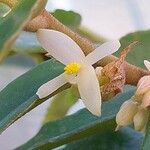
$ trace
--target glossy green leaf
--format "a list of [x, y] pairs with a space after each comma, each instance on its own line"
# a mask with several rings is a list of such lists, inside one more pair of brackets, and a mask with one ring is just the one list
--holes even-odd
[[105, 131], [104, 133], [100, 134], [99, 133], [95, 135], [73, 142], [72, 143], [65, 146], [60, 149], [65, 150], [110, 150], [108, 149], [115, 150], [139, 150], [143, 139], [143, 135], [141, 133], [137, 132], [134, 130], [128, 127], [124, 128], [122, 128], [122, 129], [116, 132], [112, 130], [113, 131]]
[[81, 23], [81, 16], [77, 13], [73, 11], [67, 11], [60, 9], [56, 9], [58, 10], [54, 10], [56, 11], [52, 13], [53, 16], [57, 18], [60, 22], [69, 27], [74, 29], [78, 28]]
[[44, 50], [41, 46], [37, 40], [36, 35], [36, 33], [28, 32], [22, 32], [19, 36], [14, 44], [13, 43], [12, 49], [14, 52], [23, 53], [43, 53], [44, 51]]
[[59, 93], [55, 96], [54, 97], [47, 110], [47, 112], [44, 119], [44, 124], [50, 121], [56, 120], [61, 118], [65, 116], [71, 106], [78, 100], [79, 96], [77, 92], [73, 90], [75, 89], [71, 87], [71, 88], [65, 90]]
[[41, 129], [38, 134], [34, 137], [28, 142], [19, 148], [17, 149], [20, 150], [39, 149], [51, 149], [67, 143], [71, 142], [75, 140], [80, 139], [101, 131], [109, 129], [111, 125], [115, 130], [115, 122], [114, 120], [115, 116], [119, 109], [121, 105], [124, 101], [129, 99], [133, 94], [134, 90], [134, 88], [128, 87], [123, 94], [119, 94], [110, 101], [109, 102], [105, 102], [102, 106], [102, 115], [101, 117], [97, 117], [93, 115], [86, 109], [81, 110], [78, 112], [70, 116], [68, 116], [63, 119], [45, 124]]
[[43, 100], [38, 100], [38, 98], [36, 94], [37, 89], [44, 83], [54, 78], [63, 72], [63, 70], [64, 66], [57, 62], [53, 60], [49, 60], [51, 61], [47, 61], [41, 64], [24, 74], [12, 82], [7, 86], [0, 92], [0, 108], [1, 106], [0, 113], [0, 132], [1, 132], [16, 120], [32, 108], [39, 104], [40, 103], [45, 101]]
[[31, 18], [33, 11], [34, 13], [33, 8], [36, 9], [40, 0], [20, 0], [17, 5], [13, 8], [12, 9], [8, 15], [0, 20], [0, 50], [6, 49], [9, 48], [14, 41], [16, 37], [22, 29], [27, 21], [28, 20]]
[[120, 49], [117, 53], [118, 55], [121, 51], [121, 50], [131, 43], [131, 42], [138, 41], [138, 44], [132, 49], [131, 50], [127, 56], [127, 59], [126, 59], [128, 62], [137, 66], [144, 67], [144, 63], [143, 62], [145, 59], [150, 60], [150, 30], [146, 30], [148, 31], [142, 31], [131, 33], [127, 35], [120, 39], [122, 45]]

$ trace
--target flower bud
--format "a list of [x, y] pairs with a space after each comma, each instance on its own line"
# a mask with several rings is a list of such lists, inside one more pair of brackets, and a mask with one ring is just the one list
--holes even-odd
[[141, 108], [140, 108], [136, 114], [133, 119], [134, 123], [134, 126], [135, 130], [140, 131], [142, 131], [147, 123], [149, 114], [149, 111], [145, 109]]
[[150, 76], [146, 76], [142, 77], [139, 81], [137, 85], [137, 89], [135, 95], [141, 95], [146, 93], [150, 88]]
[[124, 102], [116, 116], [116, 121], [119, 126], [125, 126], [132, 123], [133, 122], [133, 118], [137, 112], [138, 110], [138, 105], [137, 103], [132, 101], [133, 100], [129, 100], [125, 102]]
[[146, 108], [146, 107], [150, 106], [150, 88], [149, 91], [147, 91], [144, 95], [142, 101], [142, 105], [141, 103], [142, 107]]

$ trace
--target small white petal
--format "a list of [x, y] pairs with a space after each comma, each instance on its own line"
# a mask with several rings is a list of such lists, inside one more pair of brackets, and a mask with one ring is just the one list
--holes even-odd
[[148, 70], [150, 71], [150, 62], [146, 60], [144, 60], [144, 63]]
[[78, 75], [77, 84], [81, 99], [83, 100], [83, 102], [89, 111], [93, 114], [99, 116], [101, 115], [101, 97], [99, 83], [97, 78], [96, 75], [94, 68], [92, 66], [88, 66], [84, 68], [78, 73]]
[[117, 40], [115, 41], [113, 41], [107, 42], [98, 47], [92, 52], [86, 56], [86, 60], [92, 65], [94, 64], [101, 59], [109, 55], [110, 55], [118, 50], [121, 45], [119, 41]]
[[40, 99], [41, 99], [49, 95], [55, 91], [59, 88], [66, 83], [67, 83], [67, 82], [66, 78], [64, 74], [62, 74], [57, 77], [49, 81], [41, 86], [38, 90], [36, 94], [38, 95]]
[[85, 59], [85, 56], [82, 50], [81, 49], [71, 38], [64, 34], [60, 32], [53, 30], [43, 29], [39, 29], [37, 32], [37, 37], [42, 46], [48, 53], [48, 54], [52, 56], [57, 60], [66, 65], [67, 64], [73, 62], [79, 62], [83, 59]]

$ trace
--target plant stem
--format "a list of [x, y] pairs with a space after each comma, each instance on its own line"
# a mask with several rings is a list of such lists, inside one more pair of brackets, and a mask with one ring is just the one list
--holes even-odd
[[0, 2], [5, 4], [11, 8], [15, 6], [16, 4], [17, 2], [18, 4], [18, 0], [0, 0]]
[[[43, 12], [38, 16], [29, 22], [25, 28], [25, 30], [33, 32], [35, 32], [40, 28], [46, 28], [56, 30], [64, 33], [73, 39], [81, 48], [85, 54], [86, 55], [87, 55], [95, 49], [96, 45], [94, 44], [90, 41], [85, 38], [81, 37], [80, 35], [74, 32], [70, 29], [65, 26], [61, 23], [54, 17], [45, 10], [43, 10]], [[136, 85], [141, 77], [145, 76], [150, 74], [150, 72], [147, 71], [135, 66], [130, 64], [126, 62], [125, 63], [126, 83], [127, 84]], [[112, 55], [110, 55], [97, 62], [94, 66], [95, 67], [100, 66], [104, 67], [105, 66], [109, 63], [113, 61], [116, 61], [118, 58]]]

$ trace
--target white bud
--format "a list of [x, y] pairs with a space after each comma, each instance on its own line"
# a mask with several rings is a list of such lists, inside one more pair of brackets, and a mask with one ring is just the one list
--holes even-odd
[[149, 91], [145, 93], [142, 100], [142, 105], [141, 103], [142, 107], [146, 108], [146, 107], [150, 106], [150, 89]]
[[150, 88], [150, 76], [145, 76], [143, 77], [139, 80], [139, 81], [137, 85], [137, 89], [135, 95], [139, 95], [138, 96], [146, 93]]
[[116, 116], [116, 121], [119, 126], [125, 126], [132, 123], [133, 122], [133, 118], [136, 113], [137, 113], [138, 109], [138, 104], [135, 102], [131, 100], [127, 100], [129, 101], [124, 102]]
[[136, 114], [133, 119], [134, 123], [134, 126], [135, 130], [140, 131], [142, 131], [147, 123], [149, 114], [149, 111], [145, 109], [141, 108], [140, 108]]

